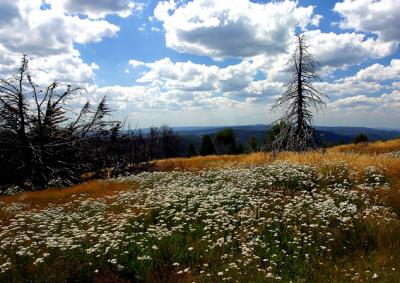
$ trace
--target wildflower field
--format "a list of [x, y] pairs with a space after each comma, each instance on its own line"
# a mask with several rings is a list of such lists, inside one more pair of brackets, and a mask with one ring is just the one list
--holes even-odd
[[325, 153], [317, 152], [301, 154], [283, 153], [277, 156], [261, 153], [251, 155], [164, 160], [156, 163], [157, 171], [102, 181], [94, 181], [71, 188], [28, 193], [0, 197], [0, 282], [69, 282], [73, 281], [100, 282], [375, 282], [400, 282], [400, 158], [394, 152], [400, 150], [400, 141], [396, 147], [389, 141], [386, 152], [384, 144], [360, 145], [354, 148], [344, 146], [330, 149]]

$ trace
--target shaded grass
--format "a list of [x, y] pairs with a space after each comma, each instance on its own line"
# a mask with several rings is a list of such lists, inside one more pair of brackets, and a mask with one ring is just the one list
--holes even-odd
[[334, 263], [321, 265], [318, 272], [314, 272], [312, 279], [313, 282], [330, 282], [334, 283], [345, 282], [383, 282], [388, 283], [399, 282], [400, 276], [400, 251], [391, 249], [384, 248], [375, 250], [367, 254], [361, 252], [357, 252], [349, 256], [339, 259]]

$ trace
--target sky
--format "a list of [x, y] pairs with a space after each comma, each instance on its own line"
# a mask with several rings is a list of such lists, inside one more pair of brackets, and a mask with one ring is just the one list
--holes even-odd
[[22, 54], [27, 54], [33, 80], [44, 86], [56, 80], [62, 86], [69, 84], [86, 88], [80, 94], [71, 98], [70, 105], [77, 107], [87, 101], [97, 103], [104, 95], [113, 110], [113, 119], [124, 119], [130, 127], [146, 127], [167, 124], [171, 126], [196, 126], [265, 124], [273, 122], [282, 115], [282, 109], [271, 110], [273, 103], [282, 92], [284, 84], [289, 80], [288, 61], [295, 47], [297, 35], [304, 35], [311, 52], [319, 62], [318, 72], [323, 80], [314, 85], [328, 97], [324, 111], [314, 112], [316, 125], [337, 126], [360, 126], [390, 128], [400, 128], [400, 0], [284, 1], [217, 0], [168, 1], [138, 0], [0, 0], [0, 77], [5, 78], [16, 72]]

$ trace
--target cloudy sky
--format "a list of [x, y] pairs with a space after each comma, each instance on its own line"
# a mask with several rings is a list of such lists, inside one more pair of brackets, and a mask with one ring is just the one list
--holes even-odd
[[44, 85], [56, 80], [61, 83], [83, 86], [87, 89], [75, 102], [97, 101], [105, 95], [115, 111], [114, 116], [120, 119], [126, 118], [131, 125], [143, 127], [165, 124], [172, 126], [223, 125], [270, 123], [280, 116], [280, 111], [271, 111], [271, 106], [288, 78], [286, 70], [288, 58], [294, 47], [296, 35], [303, 34], [320, 64], [320, 73], [324, 81], [316, 85], [330, 97], [324, 112], [315, 115], [317, 125], [332, 125], [400, 128], [400, 0], [283, 1], [215, 0], [170, 1], [136, 0], [0, 0], [0, 76], [5, 77], [16, 71], [21, 54], [26, 53], [30, 59], [30, 66], [34, 79]]

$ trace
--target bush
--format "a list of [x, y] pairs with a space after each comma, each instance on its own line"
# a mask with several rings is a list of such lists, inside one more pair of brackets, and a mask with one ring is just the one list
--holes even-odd
[[361, 143], [368, 142], [368, 136], [363, 133], [358, 134], [354, 139], [353, 142], [355, 144]]

